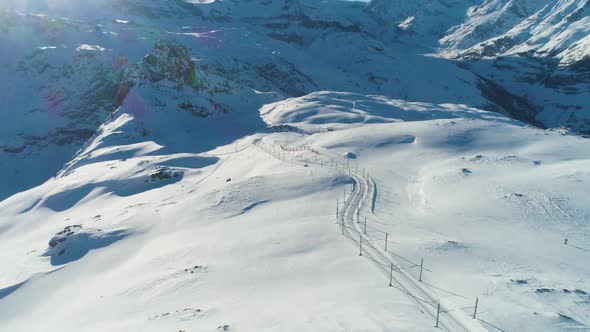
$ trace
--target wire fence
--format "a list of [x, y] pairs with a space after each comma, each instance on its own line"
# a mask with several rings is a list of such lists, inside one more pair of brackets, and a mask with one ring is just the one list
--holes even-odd
[[[377, 183], [364, 168], [360, 168], [357, 161], [351, 168], [350, 159], [343, 157], [326, 156], [318, 150], [307, 145], [292, 146], [263, 143], [259, 138], [253, 144], [278, 159], [287, 162], [307, 166], [311, 164], [341, 171], [353, 179], [352, 189], [344, 192], [342, 199], [338, 198], [336, 205], [336, 218], [342, 235], [348, 238], [358, 246], [359, 255], [372, 261], [389, 279], [388, 286], [405, 294], [414, 300], [433, 320], [434, 326], [447, 331], [483, 331], [487, 330], [484, 326], [499, 331], [504, 331], [496, 325], [478, 318], [479, 300], [442, 288], [424, 280], [425, 271], [432, 275], [434, 272], [424, 266], [424, 260], [417, 262], [391, 250], [396, 243], [392, 234], [380, 229], [378, 225], [387, 225], [375, 216], [375, 203], [377, 192]], [[454, 302], [460, 301], [463, 306], [457, 307]], [[439, 293], [445, 294], [444, 298]]]

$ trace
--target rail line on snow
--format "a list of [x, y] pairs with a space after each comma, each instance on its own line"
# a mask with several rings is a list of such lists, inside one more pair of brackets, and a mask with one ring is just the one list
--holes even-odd
[[[359, 246], [359, 255], [365, 257], [374, 262], [379, 269], [389, 278], [390, 286], [402, 292], [414, 300], [422, 311], [436, 321], [436, 326], [446, 331], [463, 331], [470, 332], [487, 330], [479, 324], [473, 324], [466, 314], [450, 303], [442, 304], [438, 296], [427, 288], [424, 284], [413, 277], [406, 271], [407, 268], [398, 263], [397, 258], [410, 262], [402, 257], [375, 245], [375, 240], [366, 234], [366, 228], [361, 229], [361, 222], [360, 218], [361, 210], [368, 208], [369, 213], [373, 214], [376, 195], [376, 184], [365, 171], [359, 172], [357, 167], [352, 169], [349, 164], [344, 162], [340, 163], [337, 158], [326, 156], [316, 149], [306, 145], [298, 146], [271, 145], [263, 143], [261, 139], [256, 139], [252, 144], [281, 161], [296, 164], [314, 165], [339, 170], [351, 177], [353, 181], [353, 190], [345, 198], [342, 207], [338, 206], [337, 213], [338, 223], [341, 229], [342, 235], [347, 237]], [[306, 152], [311, 153], [314, 158], [306, 158], [302, 155]], [[299, 151], [301, 155], [295, 155]], [[414, 267], [419, 266], [414, 263]]]

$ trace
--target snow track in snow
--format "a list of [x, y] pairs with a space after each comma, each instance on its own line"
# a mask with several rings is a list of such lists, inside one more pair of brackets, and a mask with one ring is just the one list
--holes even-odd
[[[383, 249], [375, 244], [375, 239], [366, 234], [366, 229], [362, 230], [360, 216], [361, 212], [366, 204], [373, 215], [372, 203], [375, 199], [376, 193], [376, 185], [366, 172], [358, 172], [358, 166], [354, 169], [349, 167], [346, 162], [339, 163], [337, 158], [329, 157], [306, 145], [304, 146], [286, 147], [282, 145], [274, 145], [264, 144], [260, 138], [254, 141], [254, 145], [281, 161], [305, 166], [312, 165], [336, 169], [348, 174], [353, 180], [353, 189], [342, 204], [342, 209], [338, 204], [338, 221], [343, 235], [359, 245], [359, 256], [364, 256], [375, 263], [380, 270], [390, 279], [390, 286], [397, 289], [417, 302], [420, 311], [432, 317], [432, 322], [436, 322], [437, 326], [446, 331], [488, 331], [476, 320], [470, 319], [460, 308], [447, 301], [442, 304], [440, 298], [409, 274], [397, 261], [396, 256], [403, 258]], [[309, 159], [302, 155], [292, 155], [297, 152], [308, 152], [315, 156]]]

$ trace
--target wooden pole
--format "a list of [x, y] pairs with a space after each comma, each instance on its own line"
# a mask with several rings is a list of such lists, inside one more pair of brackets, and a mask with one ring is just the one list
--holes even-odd
[[366, 236], [367, 224], [367, 217], [365, 217], [364, 224], [364, 233]]
[[436, 323], [435, 327], [439, 328], [437, 327], [439, 327], [439, 323], [440, 309], [440, 303], [439, 301], [437, 308], [437, 312]]
[[359, 256], [362, 256], [362, 246], [363, 238], [361, 235], [359, 243], [360, 244], [359, 249]]
[[385, 246], [384, 251], [387, 251], [388, 239], [388, 235], [390, 234], [386, 233], [385, 242]]
[[393, 263], [391, 263], [390, 266], [390, 276], [389, 285], [391, 288], [392, 284], [393, 268]]
[[421, 259], [420, 270], [419, 281], [422, 282], [423, 265], [423, 258]]
[[476, 298], [475, 306], [474, 310], [473, 319], [477, 319], [476, 318], [478, 307], [478, 298]]

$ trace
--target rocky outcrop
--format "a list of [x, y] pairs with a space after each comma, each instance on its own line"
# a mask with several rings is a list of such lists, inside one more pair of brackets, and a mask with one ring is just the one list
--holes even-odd
[[123, 85], [129, 87], [146, 83], [157, 83], [165, 80], [188, 86], [196, 90], [202, 89], [205, 85], [204, 79], [197, 75], [196, 67], [187, 49], [182, 45], [176, 42], [167, 40], [161, 40], [156, 42], [154, 48], [149, 54], [144, 57], [143, 61], [127, 69], [124, 74]]

